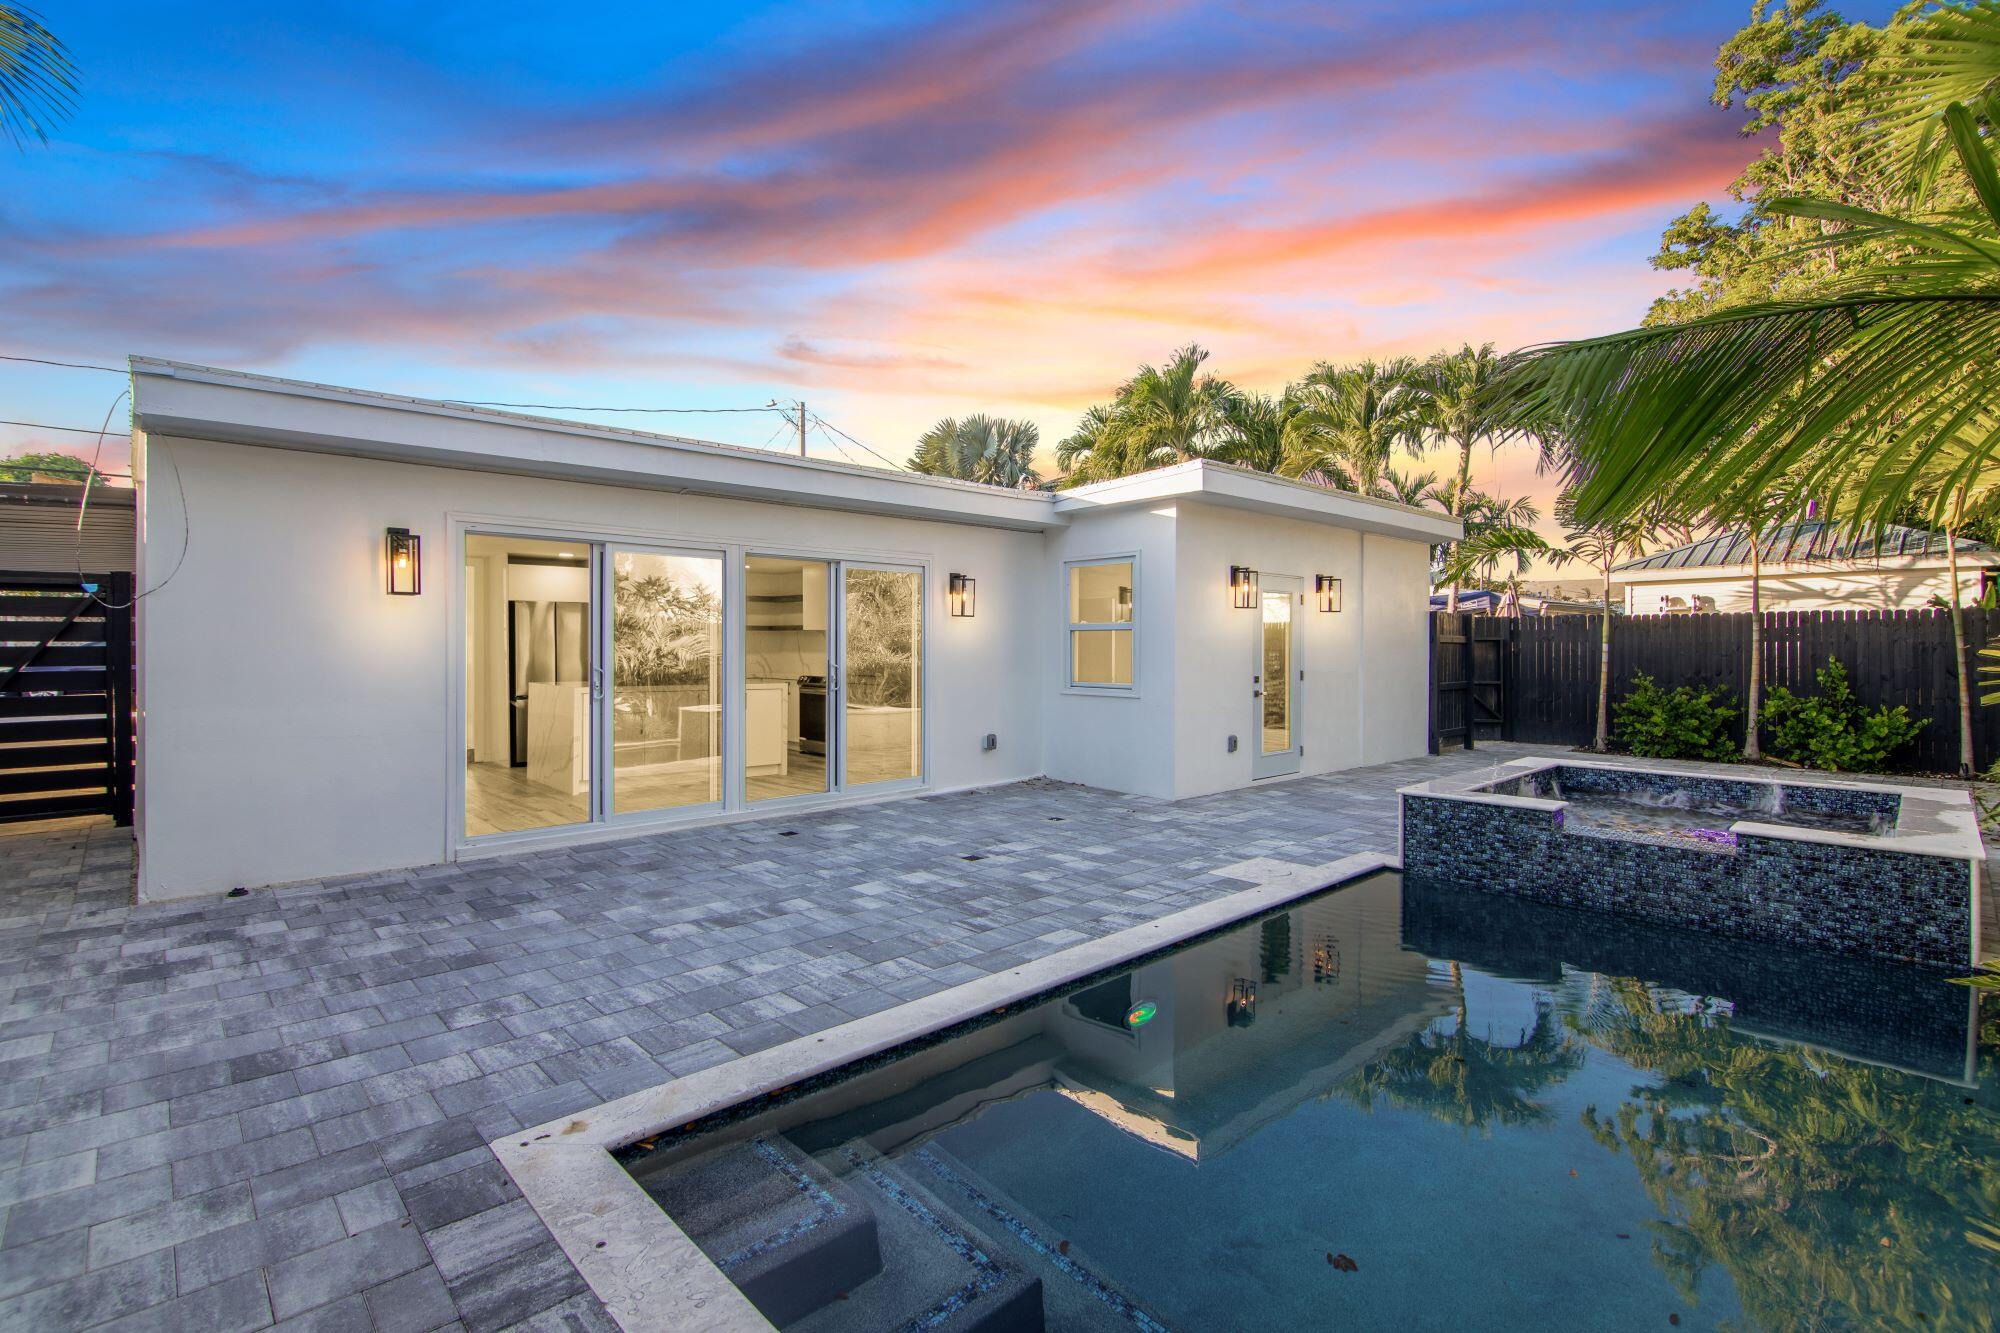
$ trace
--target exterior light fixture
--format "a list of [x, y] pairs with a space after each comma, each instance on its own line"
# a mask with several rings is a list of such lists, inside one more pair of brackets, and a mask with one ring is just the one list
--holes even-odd
[[1315, 582], [1318, 608], [1319, 612], [1338, 613], [1342, 608], [1341, 579], [1325, 575], [1316, 575]]
[[1258, 572], [1247, 567], [1231, 565], [1229, 579], [1233, 605], [1237, 609], [1255, 609], [1258, 603]]
[[948, 598], [949, 614], [953, 617], [970, 618], [975, 615], [976, 579], [960, 573], [950, 573], [948, 583]]
[[409, 596], [419, 595], [421, 588], [421, 538], [406, 528], [387, 528], [385, 548], [387, 573], [387, 590], [390, 595]]

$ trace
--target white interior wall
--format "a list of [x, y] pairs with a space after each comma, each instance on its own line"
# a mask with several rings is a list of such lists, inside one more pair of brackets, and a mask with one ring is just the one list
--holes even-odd
[[[1043, 772], [1041, 678], [1027, 665], [1041, 659], [1049, 605], [1043, 535], [198, 441], [172, 440], [193, 538], [176, 577], [145, 599], [139, 665], [146, 684], [138, 795], [146, 832], [139, 879], [145, 898], [179, 897], [246, 885], [427, 864], [449, 859], [457, 842], [456, 778], [463, 762], [462, 713], [453, 707], [452, 665], [464, 643], [454, 599], [464, 553], [451, 548], [449, 520], [479, 516], [504, 529], [555, 527], [698, 546], [745, 542], [802, 553], [930, 563], [931, 785], [941, 789], [1014, 780]], [[423, 538], [423, 595], [393, 598], [384, 592], [383, 530], [404, 525]], [[179, 532], [181, 515], [173, 487], [146, 488], [141, 497], [151, 530]], [[978, 578], [977, 616], [957, 620], [946, 615], [944, 584], [953, 570]], [[997, 750], [981, 752], [980, 737], [997, 734]]]
[[[1036, 675], [1026, 664], [1039, 660], [1044, 664], [1036, 682], [1047, 702], [1044, 726], [1046, 775], [1061, 780], [1162, 797], [1173, 795], [1175, 676], [1175, 507], [1156, 508], [1126, 508], [1076, 514], [1069, 526], [1046, 534], [1046, 562], [1035, 582], [1038, 604], [1032, 612], [1044, 635], [1039, 658], [1022, 656], [1023, 674]], [[1128, 690], [1069, 689], [1067, 561], [1134, 557], [1134, 689]], [[982, 616], [986, 584], [979, 584]]]

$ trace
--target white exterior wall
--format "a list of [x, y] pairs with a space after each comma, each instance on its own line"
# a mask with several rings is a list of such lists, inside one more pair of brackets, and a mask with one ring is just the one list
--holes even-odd
[[[479, 518], [528, 535], [544, 527], [572, 534], [928, 564], [928, 662], [931, 790], [1009, 781], [1043, 772], [1042, 681], [1035, 669], [1049, 641], [1049, 582], [1042, 534], [179, 439], [141, 445], [137, 471], [160, 482], [144, 488], [145, 587], [167, 581], [139, 603], [140, 676], [145, 685], [139, 758], [140, 894], [152, 899], [451, 860], [459, 841], [463, 715], [456, 678], [464, 639], [457, 591], [462, 555], [451, 539], [451, 520]], [[423, 595], [388, 597], [381, 562], [383, 530], [404, 525], [423, 537]], [[978, 579], [977, 616], [958, 620], [946, 614], [945, 576], [956, 570]], [[185, 493], [191, 538], [177, 572], [182, 517], [170, 477], [176, 468]], [[986, 732], [999, 736], [995, 753], [979, 750]], [[1158, 667], [1166, 653], [1147, 645], [1148, 666]]]
[[[1935, 597], [1945, 597], [1951, 585], [1949, 569], [1941, 565], [1923, 567], [1768, 569], [1761, 576], [1760, 601], [1765, 611], [1922, 609]], [[1751, 580], [1747, 571], [1727, 567], [1710, 574], [1692, 570], [1624, 572], [1624, 606], [1629, 615], [1661, 614], [1669, 608], [1668, 598], [1678, 598], [1682, 609], [1693, 609], [1696, 597], [1713, 598], [1715, 612], [1748, 612], [1751, 608]], [[1961, 603], [1978, 598], [1981, 588], [1981, 567], [1963, 562], [1960, 569]]]
[[[1047, 777], [1158, 797], [1174, 795], [1174, 739], [1177, 671], [1175, 505], [1133, 507], [1078, 514], [1068, 526], [1047, 533], [1044, 571], [1035, 581], [1044, 601], [1036, 613], [1046, 636], [1042, 653], [1044, 673], [1038, 681], [1046, 712], [1043, 734]], [[1121, 559], [1134, 556], [1134, 688], [1130, 691], [1069, 688], [1067, 562]]]
[[[1178, 548], [1174, 796], [1187, 797], [1248, 785], [1259, 734], [1252, 679], [1259, 638], [1260, 612], [1234, 608], [1226, 586], [1229, 565], [1248, 565], [1263, 575], [1297, 576], [1307, 600], [1301, 610], [1303, 684], [1298, 695], [1303, 775], [1421, 755], [1427, 743], [1427, 544], [1208, 505], [1181, 507]], [[1317, 611], [1313, 577], [1321, 573], [1342, 579], [1342, 610], [1336, 614]], [[1228, 752], [1228, 736], [1240, 738], [1236, 753]]]

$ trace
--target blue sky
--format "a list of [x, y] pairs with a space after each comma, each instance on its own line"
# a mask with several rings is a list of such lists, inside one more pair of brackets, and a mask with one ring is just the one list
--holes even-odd
[[[743, 406], [796, 397], [894, 459], [938, 415], [985, 410], [1034, 419], [1051, 443], [1138, 364], [1199, 340], [1222, 375], [1270, 390], [1314, 363], [1492, 340], [1504, 347], [1628, 326], [1667, 282], [1644, 263], [1669, 218], [1722, 188], [1756, 149], [1734, 133], [1742, 116], [1706, 104], [1714, 48], [1748, 17], [1747, 4], [1144, 4], [1097, 0], [1017, 0], [985, 5], [479, 6], [62, 5], [43, 12], [83, 70], [82, 108], [50, 145], [0, 159], [0, 352], [110, 362], [135, 352], [430, 396], [635, 406]], [[0, 417], [94, 428], [120, 386], [108, 375], [0, 365]], [[756, 416], [658, 417], [660, 428], [761, 445], [782, 423]], [[0, 426], [0, 450], [92, 441]]]

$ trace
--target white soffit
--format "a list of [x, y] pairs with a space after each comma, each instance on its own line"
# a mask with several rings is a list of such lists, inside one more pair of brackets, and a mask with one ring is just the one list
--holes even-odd
[[1031, 531], [1063, 525], [1052, 496], [675, 437], [135, 357], [131, 361], [136, 426], [147, 433], [435, 466], [628, 486]]
[[1057, 511], [1075, 518], [1099, 510], [1184, 501], [1192, 501], [1414, 540], [1441, 542], [1460, 539], [1463, 526], [1450, 515], [1317, 486], [1243, 468], [1201, 460], [1094, 484], [1059, 493]]

